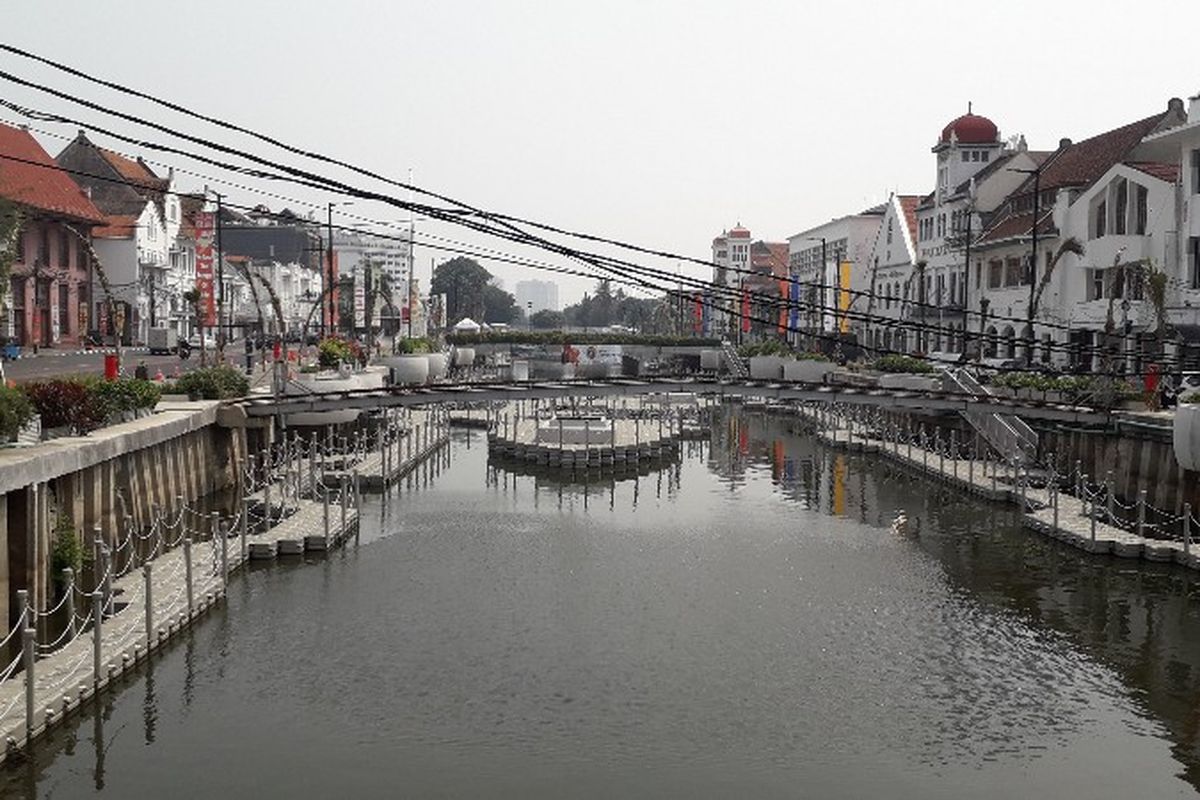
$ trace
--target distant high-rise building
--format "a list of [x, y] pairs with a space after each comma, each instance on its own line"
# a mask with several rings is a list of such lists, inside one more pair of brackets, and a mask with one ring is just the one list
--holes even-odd
[[551, 281], [527, 280], [516, 282], [515, 291], [515, 298], [517, 306], [525, 312], [534, 313], [544, 310], [559, 311], [558, 285]]

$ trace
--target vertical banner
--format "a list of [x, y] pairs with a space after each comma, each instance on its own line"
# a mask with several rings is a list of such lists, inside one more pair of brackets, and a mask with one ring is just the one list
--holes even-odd
[[789, 307], [790, 313], [789, 326], [794, 332], [799, 326], [799, 313], [800, 287], [797, 279], [794, 276], [790, 283], [790, 300]]
[[696, 293], [694, 296], [694, 332], [698, 335], [703, 334], [703, 326], [704, 318], [702, 298], [700, 294]]
[[332, 261], [328, 249], [322, 254], [322, 263], [324, 268], [323, 283], [328, 288], [328, 294], [323, 304], [322, 316], [325, 321], [326, 328], [331, 331], [336, 330], [340, 316], [339, 312], [340, 292], [338, 285], [338, 261], [336, 249], [332, 252]]
[[780, 293], [780, 298], [784, 301], [780, 305], [778, 313], [778, 332], [786, 336], [788, 325], [787, 301], [789, 286], [788, 281], [784, 280], [778, 282]]
[[851, 263], [847, 261], [840, 262], [839, 277], [838, 308], [840, 313], [839, 332], [845, 334], [850, 332], [848, 313], [851, 301], [850, 282]]
[[741, 329], [743, 333], [749, 333], [751, 329], [750, 322], [750, 303], [749, 292], [743, 288], [742, 292], [741, 309]]
[[366, 307], [365, 274], [361, 262], [355, 264], [352, 271], [353, 287], [353, 322], [355, 329], [365, 328], [366, 324]]
[[214, 245], [215, 217], [212, 212], [201, 212], [195, 215], [196, 247], [196, 286], [200, 293], [200, 305], [201, 325], [208, 327], [216, 326], [216, 313], [214, 283]]

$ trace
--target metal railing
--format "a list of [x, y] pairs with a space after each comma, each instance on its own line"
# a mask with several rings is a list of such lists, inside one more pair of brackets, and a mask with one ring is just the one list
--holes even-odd
[[[961, 412], [962, 416], [998, 453], [1011, 462], [1025, 465], [1033, 463], [1036, 459], [1038, 450], [1038, 435], [1026, 422], [1015, 415], [973, 411], [968, 409]], [[942, 378], [951, 385], [955, 391], [980, 397], [991, 397], [992, 393], [965, 369], [945, 369]]]

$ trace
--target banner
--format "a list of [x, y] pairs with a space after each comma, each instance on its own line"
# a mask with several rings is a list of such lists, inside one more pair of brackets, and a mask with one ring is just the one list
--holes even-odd
[[325, 272], [323, 279], [323, 285], [329, 290], [323, 302], [322, 317], [328, 330], [335, 330], [339, 320], [339, 311], [340, 291], [338, 287], [338, 261], [336, 249], [332, 254], [332, 261], [330, 260], [328, 250], [322, 256], [322, 262]]
[[704, 311], [702, 299], [700, 294], [696, 293], [694, 297], [694, 331], [697, 335], [701, 335], [703, 331]]
[[793, 277], [790, 284], [790, 312], [789, 327], [793, 330], [799, 329], [799, 312], [800, 289], [799, 282]]
[[196, 287], [200, 293], [199, 307], [202, 326], [211, 327], [217, 324], [214, 285], [214, 247], [215, 215], [211, 212], [200, 212], [195, 215], [196, 247]]
[[750, 320], [750, 302], [748, 290], [743, 289], [742, 293], [741, 310], [741, 329], [743, 333], [749, 333], [751, 329]]
[[355, 264], [352, 271], [353, 287], [353, 305], [354, 327], [358, 329], [366, 326], [366, 299], [364, 271], [360, 262]]
[[[778, 333], [787, 335], [788, 317], [786, 302], [780, 308], [778, 314]], [[788, 296], [789, 286], [788, 281], [780, 279], [779, 283], [780, 297], [785, 300]]]

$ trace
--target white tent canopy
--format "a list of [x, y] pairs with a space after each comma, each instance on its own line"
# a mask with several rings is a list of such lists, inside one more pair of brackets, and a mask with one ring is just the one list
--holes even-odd
[[470, 318], [464, 318], [452, 327], [455, 332], [478, 332], [481, 330], [481, 326]]

